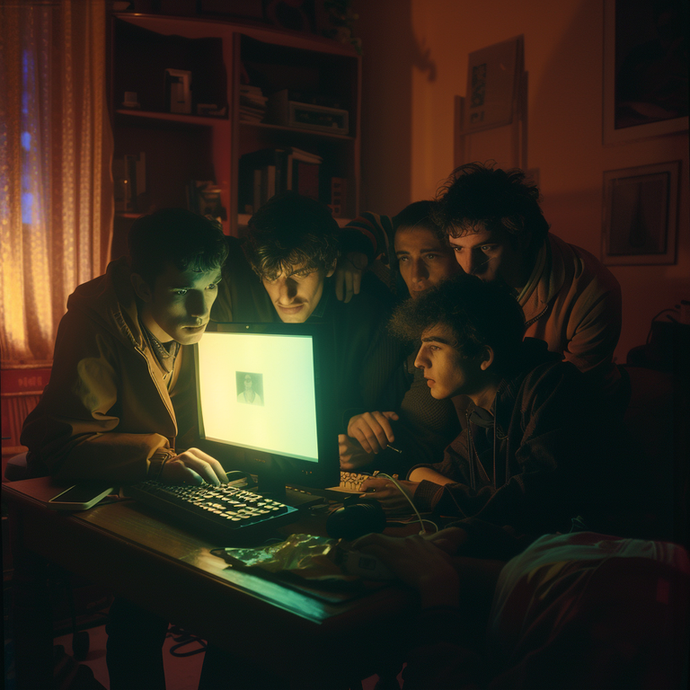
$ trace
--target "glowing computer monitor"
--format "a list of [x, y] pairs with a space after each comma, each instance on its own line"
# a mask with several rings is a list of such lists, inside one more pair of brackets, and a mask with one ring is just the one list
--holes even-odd
[[217, 325], [217, 331], [207, 331], [195, 348], [199, 431], [205, 446], [222, 461], [226, 469], [240, 469], [259, 476], [259, 489], [279, 490], [287, 485], [321, 488], [337, 485], [339, 480], [337, 428], [331, 393], [329, 355], [333, 351], [330, 328], [322, 324], [314, 325], [273, 323], [261, 324], [234, 323]]

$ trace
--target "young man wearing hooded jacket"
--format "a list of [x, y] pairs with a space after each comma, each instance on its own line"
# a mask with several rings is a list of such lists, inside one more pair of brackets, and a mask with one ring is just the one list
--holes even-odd
[[[129, 234], [129, 257], [110, 262], [106, 274], [79, 286], [68, 300], [68, 309], [59, 326], [50, 381], [37, 407], [25, 420], [21, 440], [29, 448], [27, 463], [31, 476], [51, 475], [60, 482], [106, 481], [115, 485], [153, 479], [174, 483], [227, 483], [228, 479], [219, 461], [192, 445], [196, 439], [196, 409], [192, 344], [199, 341], [205, 332], [228, 250], [221, 228], [212, 221], [184, 209], [164, 209], [136, 220]], [[107, 659], [111, 690], [161, 690], [165, 687], [162, 648], [169, 622], [119, 597], [109, 609]]]
[[[418, 509], [461, 518], [475, 517], [498, 526], [509, 525], [522, 534], [569, 530], [571, 518], [584, 514], [595, 515], [613, 469], [612, 459], [605, 461], [609, 437], [600, 421], [590, 381], [571, 362], [563, 362], [559, 354], [549, 353], [544, 342], [528, 338], [523, 341], [523, 312], [506, 286], [462, 273], [429, 291], [418, 299], [399, 305], [391, 325], [398, 335], [422, 342], [414, 365], [422, 369], [433, 398], [452, 399], [466, 427], [447, 448], [440, 463], [413, 467], [402, 487]], [[367, 480], [362, 489], [381, 502], [388, 512], [407, 511], [410, 505], [398, 488], [382, 477]]]
[[79, 286], [68, 300], [68, 310], [61, 321], [56, 340], [51, 378], [37, 406], [24, 422], [21, 441], [29, 448], [27, 462], [31, 476], [50, 475], [64, 482], [102, 480], [118, 484], [156, 478], [174, 482], [203, 480], [216, 484], [227, 481], [220, 463], [192, 445], [195, 440], [196, 410], [191, 346], [203, 336], [216, 295], [227, 250], [223, 233], [212, 221], [183, 209], [162, 210], [134, 221], [129, 237], [129, 257], [110, 262], [105, 274]]

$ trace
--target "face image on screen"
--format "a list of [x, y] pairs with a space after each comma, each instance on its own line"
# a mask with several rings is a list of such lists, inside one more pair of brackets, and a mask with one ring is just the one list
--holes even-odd
[[263, 406], [263, 375], [251, 372], [236, 372], [237, 398], [238, 403], [252, 405]]
[[318, 462], [318, 450], [313, 341], [310, 336], [240, 332], [207, 332], [197, 345], [199, 401], [205, 438], [209, 440], [315, 462]]

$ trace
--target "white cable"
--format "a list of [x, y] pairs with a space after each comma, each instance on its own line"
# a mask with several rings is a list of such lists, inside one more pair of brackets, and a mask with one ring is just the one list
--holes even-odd
[[429, 522], [439, 531], [438, 526], [430, 520], [423, 519], [417, 509], [409, 495], [396, 479], [387, 474], [382, 472], [378, 472], [377, 477], [385, 477], [391, 481], [395, 485], [410, 504], [416, 515], [420, 523], [421, 530], [420, 534], [426, 534], [426, 531], [424, 527], [424, 522]]

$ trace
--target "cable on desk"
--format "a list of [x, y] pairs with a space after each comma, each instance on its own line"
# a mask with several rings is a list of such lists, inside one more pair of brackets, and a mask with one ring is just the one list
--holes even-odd
[[[197, 636], [190, 633], [174, 625], [170, 625], [167, 632], [166, 637], [172, 637], [176, 643], [169, 650], [170, 654], [176, 657], [188, 657], [206, 651], [207, 645], [206, 641]], [[177, 651], [193, 643], [198, 643], [199, 647], [185, 652]]]
[[440, 531], [438, 527], [433, 521], [422, 518], [418, 510], [412, 500], [404, 489], [396, 479], [388, 474], [379, 471], [378, 476], [387, 478], [389, 480], [395, 485], [403, 496], [411, 506], [418, 519], [421, 529], [420, 534], [426, 534], [426, 531], [424, 527], [424, 522], [427, 522], [434, 526], [436, 532]]

